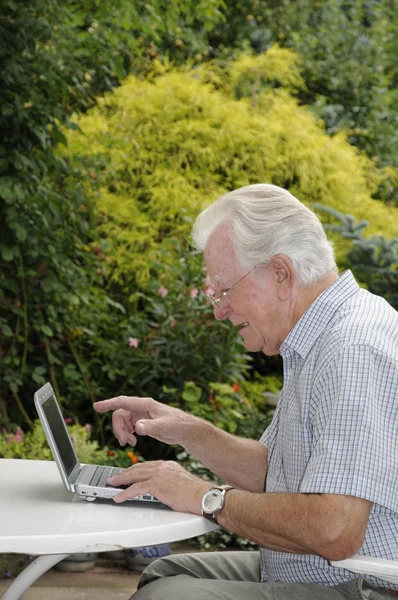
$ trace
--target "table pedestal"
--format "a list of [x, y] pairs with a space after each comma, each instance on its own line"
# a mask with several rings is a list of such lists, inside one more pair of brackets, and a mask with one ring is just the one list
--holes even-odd
[[0, 597], [0, 600], [19, 600], [21, 597], [34, 582], [52, 567], [68, 556], [70, 554], [58, 554], [54, 555], [42, 555], [36, 558], [21, 572]]

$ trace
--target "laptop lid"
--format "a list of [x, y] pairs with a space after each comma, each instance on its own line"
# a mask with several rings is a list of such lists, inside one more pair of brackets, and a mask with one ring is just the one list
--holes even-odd
[[53, 389], [50, 383], [47, 383], [34, 394], [34, 400], [37, 411], [45, 432], [47, 439], [60, 473], [63, 482], [66, 488], [70, 491], [74, 492], [74, 483], [81, 469], [81, 466], [77, 456], [67, 429], [57, 400]]

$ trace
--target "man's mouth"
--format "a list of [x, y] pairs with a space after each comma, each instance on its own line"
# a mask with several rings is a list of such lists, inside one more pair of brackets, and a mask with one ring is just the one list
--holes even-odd
[[246, 327], [250, 324], [247, 322], [245, 322], [243, 323], [238, 326], [240, 330], [241, 329]]

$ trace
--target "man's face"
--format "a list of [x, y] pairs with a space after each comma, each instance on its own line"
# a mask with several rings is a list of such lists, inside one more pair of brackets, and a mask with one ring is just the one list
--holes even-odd
[[250, 271], [242, 267], [237, 260], [229, 235], [228, 225], [222, 223], [209, 238], [204, 254], [206, 267], [213, 286], [215, 290], [215, 297], [220, 299], [219, 304], [214, 307], [214, 317], [219, 320], [228, 319], [239, 330], [248, 351], [262, 351], [267, 355], [278, 354], [280, 345], [285, 338], [286, 332], [279, 324], [284, 322], [283, 317], [283, 306], [276, 294], [272, 265], [261, 265]]

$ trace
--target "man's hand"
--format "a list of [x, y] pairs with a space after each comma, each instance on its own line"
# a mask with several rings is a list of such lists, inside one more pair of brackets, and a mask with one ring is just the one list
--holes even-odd
[[201, 500], [203, 495], [213, 487], [210, 483], [202, 480], [183, 469], [179, 464], [173, 461], [153, 461], [149, 462], [138, 463], [130, 467], [115, 477], [108, 479], [107, 483], [116, 487], [122, 485], [132, 484], [113, 499], [117, 504], [135, 496], [149, 493], [174, 510], [196, 514], [201, 514]]
[[172, 407], [160, 403], [150, 398], [121, 396], [94, 403], [95, 411], [102, 413], [113, 410], [113, 429], [122, 446], [129, 444], [134, 447], [138, 441], [136, 435], [147, 435], [168, 444], [178, 444], [200, 461], [223, 481], [235, 487], [253, 492], [263, 492], [267, 468], [267, 450], [257, 441], [237, 437], [222, 430], [205, 420]]
[[121, 396], [98, 402], [93, 405], [95, 410], [102, 413], [111, 410], [115, 411], [112, 416], [113, 428], [121, 446], [128, 444], [135, 446], [137, 442], [136, 433], [140, 435], [147, 435], [168, 444], [183, 444], [184, 438], [184, 426], [194, 418], [180, 410], [162, 404], [150, 398]]

